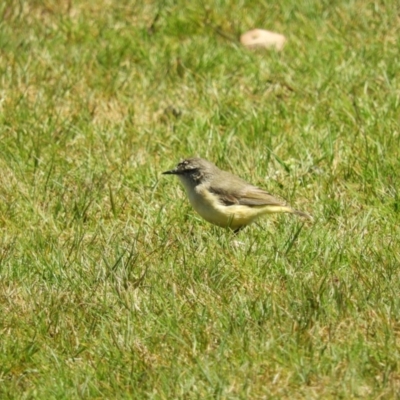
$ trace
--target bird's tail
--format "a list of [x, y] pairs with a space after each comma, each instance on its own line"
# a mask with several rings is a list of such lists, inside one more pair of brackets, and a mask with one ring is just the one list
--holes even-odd
[[306, 218], [312, 221], [314, 220], [312, 216], [304, 212], [297, 210], [293, 209], [292, 212], [292, 213], [301, 217]]

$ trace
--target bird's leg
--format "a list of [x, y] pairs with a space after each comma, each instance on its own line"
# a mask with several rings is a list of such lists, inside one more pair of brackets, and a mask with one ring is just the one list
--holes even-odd
[[234, 234], [237, 235], [238, 235], [238, 233], [245, 227], [243, 226], [240, 227], [234, 230]]

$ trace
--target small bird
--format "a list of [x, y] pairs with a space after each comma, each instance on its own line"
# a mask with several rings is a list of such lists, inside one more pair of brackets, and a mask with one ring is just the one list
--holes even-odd
[[195, 157], [186, 159], [179, 163], [175, 169], [163, 172], [163, 174], [177, 175], [185, 189], [191, 204], [198, 214], [207, 221], [218, 226], [231, 229], [237, 232], [264, 214], [275, 213], [289, 213], [312, 219], [310, 215], [292, 208], [265, 191], [226, 171], [220, 169], [212, 163], [204, 159]]

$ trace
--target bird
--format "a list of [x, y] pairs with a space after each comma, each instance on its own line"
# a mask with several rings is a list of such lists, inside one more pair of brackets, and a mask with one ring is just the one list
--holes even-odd
[[192, 206], [201, 217], [210, 223], [225, 228], [229, 228], [236, 233], [265, 214], [280, 213], [289, 213], [313, 220], [311, 215], [293, 208], [262, 189], [249, 183], [232, 173], [220, 169], [213, 163], [205, 159], [197, 157], [191, 157], [179, 162], [174, 169], [163, 172], [164, 175], [176, 175], [183, 185]]

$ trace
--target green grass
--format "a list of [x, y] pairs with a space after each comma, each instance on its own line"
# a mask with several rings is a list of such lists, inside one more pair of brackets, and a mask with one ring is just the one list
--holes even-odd
[[[396, 1], [200, 1], [188, 2], [167, 0], [163, 2], [78, 0], [69, 2], [4, 0], [0, 6], [0, 397], [4, 399], [146, 398], [293, 399], [393, 399], [400, 393], [400, 155], [399, 6]], [[160, 174], [191, 154], [202, 156], [289, 201], [293, 206], [314, 215], [314, 225], [288, 215], [267, 217], [235, 237], [231, 233], [205, 223], [191, 208], [177, 180]], [[257, 26], [284, 33], [289, 39], [283, 52], [246, 50], [235, 41], [239, 34]]]

